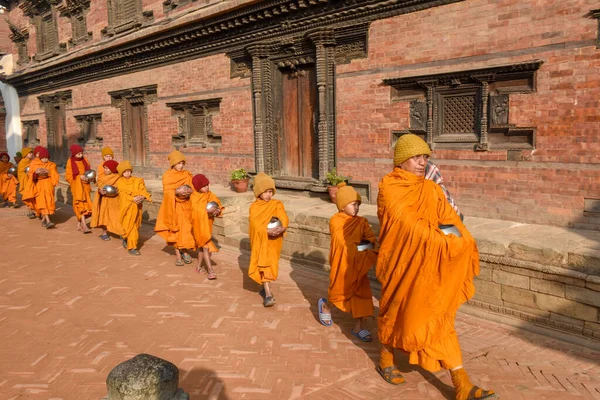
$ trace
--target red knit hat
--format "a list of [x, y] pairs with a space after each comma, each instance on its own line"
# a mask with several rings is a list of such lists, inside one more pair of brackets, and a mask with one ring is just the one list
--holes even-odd
[[118, 162], [113, 160], [109, 160], [105, 162], [104, 161], [103, 166], [109, 168], [109, 170], [113, 173], [117, 173]]
[[193, 177], [192, 181], [194, 188], [198, 191], [203, 187], [209, 184], [209, 180], [208, 179], [205, 175], [202, 174], [198, 174]]
[[70, 146], [71, 157], [75, 157], [77, 153], [83, 152], [83, 148], [81, 146], [74, 144]]
[[5, 156], [9, 159], [7, 160], [10, 160], [10, 158], [9, 154], [5, 152], [1, 152], [0, 155], [0, 159], [4, 156]]
[[36, 148], [36, 150], [39, 154], [39, 158], [41, 159], [44, 158], [49, 158], [49, 152], [46, 148], [39, 146], [41, 147]]
[[45, 148], [41, 146], [37, 146], [37, 148], [36, 146], [33, 152], [35, 156], [38, 152], [39, 154], [40, 149], [41, 149]]

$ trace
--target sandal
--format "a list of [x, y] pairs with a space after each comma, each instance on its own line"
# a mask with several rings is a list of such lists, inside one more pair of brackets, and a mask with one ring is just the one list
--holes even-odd
[[111, 239], [108, 234], [103, 234], [99, 236], [102, 240], [107, 241], [111, 240]]
[[324, 298], [320, 298], [318, 301], [319, 319], [322, 325], [327, 326], [331, 326], [332, 324], [332, 318], [331, 313], [324, 313], [323, 310], [323, 305], [328, 301]]
[[200, 267], [196, 267], [196, 272], [199, 274], [205, 274], [206, 272], [206, 270], [204, 268]]
[[175, 266], [184, 266], [184, 262], [181, 260], [176, 260], [175, 262]]
[[[393, 385], [401, 385], [406, 383], [406, 382], [399, 370], [396, 366], [392, 365], [383, 369], [379, 366], [376, 367], [377, 372], [380, 374], [385, 381]], [[400, 382], [393, 382], [393, 380], [401, 377], [402, 381]]]
[[30, 219], [36, 219], [37, 217], [35, 213], [31, 212], [26, 216]]
[[127, 249], [127, 242], [126, 238], [125, 238], [121, 236], [122, 242], [122, 244], [123, 248]]
[[127, 252], [131, 255], [136, 255], [138, 256], [142, 254], [136, 249], [132, 249]]
[[191, 264], [192, 262], [192, 257], [187, 253], [182, 253], [183, 262], [186, 264]]
[[208, 278], [209, 280], [213, 280], [217, 279], [217, 276], [215, 272], [211, 269], [208, 273]]
[[362, 329], [358, 332], [353, 331], [355, 330], [351, 330], [351, 333], [356, 337], [364, 342], [370, 342], [372, 341], [371, 332], [366, 329]]
[[263, 306], [266, 307], [271, 307], [275, 305], [276, 303], [275, 298], [272, 296], [268, 296], [267, 298], [266, 296], [263, 302]]
[[52, 222], [48, 222], [50, 223], [47, 223], [45, 227], [47, 228], [45, 229], [49, 229], [55, 226], [56, 225]]

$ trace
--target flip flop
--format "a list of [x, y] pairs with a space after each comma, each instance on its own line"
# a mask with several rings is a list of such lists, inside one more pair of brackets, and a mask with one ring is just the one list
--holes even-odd
[[186, 264], [190, 264], [192, 263], [192, 259], [190, 255], [187, 253], [182, 253], [182, 258], [184, 263]]
[[206, 270], [202, 267], [196, 267], [196, 272], [199, 274], [206, 274]]
[[185, 263], [181, 260], [176, 260], [175, 262], [175, 266], [183, 266], [184, 264]]
[[210, 271], [209, 273], [208, 271], [208, 278], [209, 280], [213, 280], [217, 279], [217, 276], [215, 272], [214, 271]]
[[[393, 365], [383, 369], [379, 366], [375, 367], [377, 371], [387, 383], [394, 385], [402, 385], [406, 383], [406, 382], [398, 368]], [[395, 383], [392, 380], [397, 378], [401, 378], [403, 381]]]
[[323, 310], [323, 305], [328, 301], [324, 298], [320, 298], [318, 301], [319, 317], [319, 319], [322, 325], [327, 326], [331, 326], [333, 322], [332, 320], [331, 313], [324, 313]]
[[104, 234], [99, 236], [102, 240], [107, 241], [111, 240], [108, 234]]
[[362, 329], [358, 332], [353, 331], [355, 330], [351, 330], [351, 333], [356, 337], [362, 341], [365, 342], [370, 342], [372, 341], [371, 332], [366, 329]]

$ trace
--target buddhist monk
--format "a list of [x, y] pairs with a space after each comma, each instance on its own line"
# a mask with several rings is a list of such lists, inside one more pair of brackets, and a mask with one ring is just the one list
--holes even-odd
[[23, 159], [24, 155], [23, 156], [22, 152], [16, 152], [14, 159], [15, 161], [15, 165], [18, 165], [21, 160]]
[[55, 188], [59, 181], [59, 176], [55, 162], [49, 161], [49, 153], [47, 149], [39, 146], [36, 150], [39, 158], [34, 160], [30, 165], [30, 169], [28, 173], [31, 184], [31, 189], [34, 194], [34, 203], [37, 211], [42, 216], [42, 227], [49, 229], [56, 225], [50, 219], [50, 215], [54, 214], [56, 209], [55, 194]]
[[78, 221], [77, 230], [81, 230], [85, 234], [92, 233], [86, 222], [86, 218], [91, 216], [93, 204], [91, 197], [91, 186], [89, 181], [84, 174], [90, 169], [90, 165], [88, 161], [84, 156], [82, 147], [74, 144], [70, 146], [71, 157], [68, 160], [65, 169], [65, 177], [70, 186], [72, 197], [73, 210]]
[[123, 247], [127, 249], [129, 254], [134, 255], [141, 255], [138, 249], [139, 229], [142, 222], [142, 207], [145, 200], [151, 202], [151, 196], [146, 189], [144, 179], [132, 176], [133, 169], [129, 161], [123, 161], [116, 167], [121, 178], [117, 182], [118, 197], [120, 206], [120, 222], [123, 229]]
[[[275, 184], [273, 179], [262, 171], [255, 178], [253, 191], [256, 199], [250, 206], [249, 215], [249, 235], [251, 250], [251, 256], [248, 273], [250, 278], [264, 286], [260, 294], [264, 296], [263, 307], [273, 307], [276, 302], [270, 287], [270, 283], [276, 280], [278, 275], [278, 265], [283, 242], [283, 236], [287, 228], [289, 221], [283, 205], [280, 201], [273, 199], [275, 192]], [[279, 220], [281, 226], [267, 228], [271, 221], [275, 222], [274, 217]]]
[[104, 164], [105, 162], [110, 160], [114, 160], [114, 154], [113, 150], [109, 147], [106, 147], [102, 148], [101, 153], [102, 160], [96, 169], [97, 173], [96, 181], [99, 181], [100, 179], [104, 174], [105, 169]]
[[119, 236], [123, 236], [124, 232], [120, 222], [120, 205], [118, 197], [112, 197], [106, 196], [106, 192], [105, 188], [107, 185], [115, 187], [120, 176], [117, 169], [119, 164], [113, 160], [108, 160], [103, 163], [103, 171], [102, 175], [98, 175], [97, 179], [98, 191], [94, 199], [92, 212], [91, 227], [101, 227], [103, 232], [99, 237], [105, 241], [111, 240], [108, 231]]
[[[354, 188], [343, 182], [337, 185], [339, 189], [335, 200], [338, 211], [330, 220], [329, 226], [331, 238], [329, 259], [330, 267], [330, 281], [328, 293], [329, 302], [341, 310], [352, 314], [355, 321], [355, 325], [351, 333], [362, 341], [368, 342], [372, 341], [371, 333], [366, 327], [367, 318], [371, 317], [374, 312], [370, 282], [368, 275], [369, 270], [374, 267], [377, 260], [377, 253], [374, 249], [362, 249], [370, 244], [371, 248], [377, 240], [366, 218], [358, 216], [361, 198]], [[326, 299], [322, 298], [318, 301], [320, 322], [324, 325], [329, 327], [332, 323], [330, 308]]]
[[4, 201], [0, 207], [13, 207], [18, 208], [16, 197], [18, 181], [16, 177], [17, 173], [9, 173], [9, 169], [15, 166], [10, 161], [10, 156], [5, 151], [0, 154], [0, 195]]
[[[384, 177], [379, 184], [378, 205], [378, 215], [380, 222], [380, 248], [376, 273], [382, 285], [379, 318], [380, 361], [377, 370], [386, 381], [392, 384], [404, 384], [404, 379], [394, 363], [393, 352], [397, 348], [408, 354], [410, 364], [417, 364], [429, 371], [435, 372], [442, 368], [450, 370], [452, 381], [455, 387], [457, 400], [489, 399], [497, 398], [492, 390], [484, 390], [472, 384], [462, 364], [462, 355], [454, 325], [455, 316], [459, 306], [475, 294], [473, 279], [479, 272], [479, 257], [475, 241], [447, 200], [439, 185], [424, 178], [425, 168], [431, 153], [428, 145], [416, 135], [406, 134], [399, 138], [395, 146], [393, 171]], [[461, 232], [459, 236], [442, 232], [439, 225], [453, 225]]]
[[[32, 178], [35, 170], [40, 167], [42, 163], [40, 159], [40, 152], [45, 148], [41, 146], [36, 146], [32, 152], [34, 154], [33, 158], [27, 167], [25, 168], [27, 177], [24, 187], [21, 193], [23, 202], [28, 205], [33, 214], [37, 217], [42, 218], [41, 212], [37, 209], [35, 202], [35, 186]], [[35, 219], [31, 216], [29, 216], [30, 219]]]
[[33, 204], [33, 200], [31, 198], [26, 200], [24, 194], [26, 189], [30, 183], [29, 175], [26, 171], [27, 168], [31, 163], [35, 156], [31, 148], [26, 147], [21, 150], [23, 157], [17, 167], [18, 171], [19, 189], [23, 203], [28, 207], [29, 211], [27, 217], [31, 219], [35, 219], [36, 215], [35, 208]]
[[[208, 178], [204, 175], [198, 174], [193, 177], [192, 182], [195, 192], [190, 196], [192, 215], [192, 231], [196, 246], [202, 251], [202, 259], [199, 254], [198, 259], [197, 272], [202, 273], [207, 273], [209, 281], [217, 278], [211, 262], [211, 253], [219, 251], [212, 241], [212, 230], [215, 217], [219, 217], [224, 209], [219, 199], [214, 193], [210, 191]], [[206, 265], [205, 269], [202, 268], [202, 260], [203, 258]], [[207, 208], [209, 203], [215, 207]]]
[[195, 249], [195, 241], [192, 234], [191, 215], [191, 203], [189, 198], [193, 191], [192, 186], [192, 173], [184, 169], [187, 158], [180, 152], [176, 150], [171, 152], [168, 156], [170, 167], [163, 175], [162, 179], [163, 187], [163, 198], [156, 221], [155, 230], [159, 235], [165, 239], [167, 246], [174, 246], [176, 258], [175, 265], [180, 266], [191, 263], [192, 259], [187, 249]]

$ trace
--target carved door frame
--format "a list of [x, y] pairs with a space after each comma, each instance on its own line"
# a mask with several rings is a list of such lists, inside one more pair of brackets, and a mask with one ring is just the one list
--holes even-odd
[[[66, 129], [66, 106], [71, 105], [72, 97], [72, 90], [66, 90], [44, 95], [38, 96], [39, 105], [45, 112], [47, 132], [47, 144], [53, 161], [60, 165], [68, 159], [68, 141]], [[62, 132], [56, 132], [54, 119], [56, 115], [55, 109], [58, 109], [59, 116], [62, 117], [63, 125]], [[57, 154], [57, 147], [56, 135], [62, 135], [62, 154]]]

